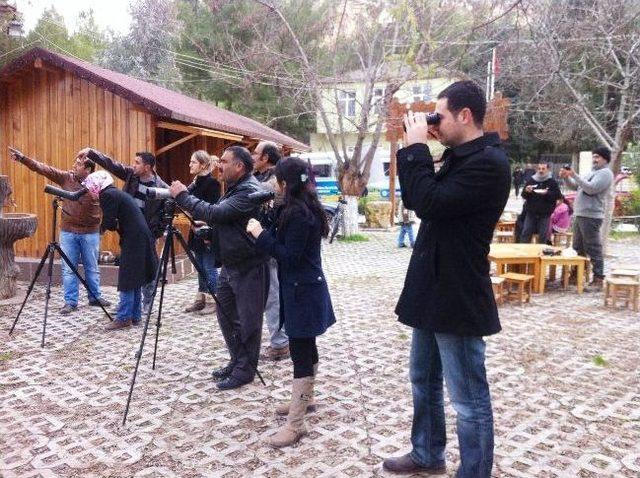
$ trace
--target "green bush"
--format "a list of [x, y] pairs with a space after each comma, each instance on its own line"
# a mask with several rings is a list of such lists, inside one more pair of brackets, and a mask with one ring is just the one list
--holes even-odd
[[357, 233], [359, 234], [354, 234], [349, 236], [339, 237], [338, 238], [339, 241], [344, 242], [365, 242], [369, 241], [369, 239], [366, 235]]
[[358, 199], [358, 214], [363, 215], [365, 214], [366, 206], [367, 204], [370, 200], [369, 196], [365, 196]]
[[634, 189], [629, 197], [624, 199], [621, 203], [621, 211], [622, 215], [627, 216], [633, 216], [640, 215], [640, 189]]

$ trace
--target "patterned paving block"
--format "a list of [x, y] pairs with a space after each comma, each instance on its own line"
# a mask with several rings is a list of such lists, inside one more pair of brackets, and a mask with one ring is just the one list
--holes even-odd
[[[393, 233], [369, 233], [369, 242], [323, 244], [324, 261], [338, 322], [319, 342], [320, 370], [316, 386], [319, 409], [307, 417], [308, 435], [290, 449], [275, 450], [264, 442], [285, 421], [273, 413], [278, 402], [289, 399], [292, 370], [290, 361], [259, 363], [267, 387], [257, 381], [237, 391], [219, 392], [209, 374], [229, 359], [215, 317], [183, 313], [197, 285], [195, 277], [167, 286], [162, 325], [159, 330], [156, 369], [152, 369], [157, 317], [151, 318], [127, 424], [121, 422], [143, 327], [108, 334], [102, 330], [107, 321], [102, 312], [82, 304], [75, 315], [61, 316], [58, 312], [62, 304], [60, 288], [53, 289], [45, 349], [41, 348], [43, 292], [39, 288], [27, 304], [14, 334], [0, 343], [0, 475], [4, 477], [273, 477], [386, 477], [380, 463], [385, 457], [408, 451], [412, 412], [408, 365], [411, 331], [397, 322], [393, 309], [402, 286], [411, 250], [396, 248]], [[500, 308], [503, 332], [487, 339], [487, 366], [493, 399], [496, 435], [494, 477], [640, 477], [640, 314], [603, 308], [601, 294], [579, 296], [573, 291], [564, 292], [552, 285], [547, 293], [524, 306], [508, 304]], [[446, 411], [448, 476], [453, 476], [459, 459], [455, 431], [455, 414], [447, 400]], [[640, 255], [640, 241], [627, 239], [611, 243], [616, 262], [634, 263]], [[0, 308], [0, 331], [9, 330], [16, 310]], [[106, 295], [114, 299], [116, 290], [106, 287]]]

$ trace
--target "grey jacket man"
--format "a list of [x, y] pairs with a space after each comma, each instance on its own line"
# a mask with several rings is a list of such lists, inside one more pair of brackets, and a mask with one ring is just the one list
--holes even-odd
[[585, 217], [597, 219], [604, 219], [606, 197], [613, 182], [614, 177], [610, 168], [606, 165], [599, 168], [595, 168], [585, 175], [565, 178], [568, 187], [578, 191], [573, 207], [575, 217]]

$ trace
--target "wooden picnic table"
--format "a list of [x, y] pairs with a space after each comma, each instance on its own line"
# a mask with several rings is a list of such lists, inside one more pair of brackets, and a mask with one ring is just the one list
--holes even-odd
[[540, 278], [542, 273], [541, 260], [542, 250], [549, 249], [561, 250], [560, 248], [556, 248], [543, 244], [496, 243], [492, 243], [490, 247], [490, 252], [487, 258], [496, 264], [497, 274], [500, 275], [507, 272], [507, 266], [512, 265], [519, 265], [532, 266], [531, 274], [534, 276], [533, 285], [533, 291], [537, 294], [540, 290]]
[[501, 220], [497, 223], [496, 228], [497, 231], [506, 232], [514, 232], [515, 230], [516, 221], [514, 220]]

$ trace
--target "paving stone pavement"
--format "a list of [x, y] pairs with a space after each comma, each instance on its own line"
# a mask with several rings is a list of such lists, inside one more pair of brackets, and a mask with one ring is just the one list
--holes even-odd
[[[307, 417], [310, 434], [294, 447], [275, 451], [262, 442], [282, 421], [272, 413], [277, 402], [288, 397], [291, 375], [290, 361], [259, 364], [268, 386], [256, 382], [237, 391], [219, 392], [210, 378], [210, 369], [225, 362], [227, 355], [214, 317], [182, 313], [191, 300], [197, 282], [192, 278], [167, 288], [156, 370], [150, 369], [156, 327], [150, 328], [127, 425], [120, 425], [142, 328], [106, 333], [101, 328], [107, 322], [101, 311], [84, 305], [70, 317], [57, 314], [62, 305], [60, 289], [54, 289], [45, 349], [40, 349], [43, 297], [41, 288], [29, 301], [12, 338], [6, 335], [18, 308], [0, 308], [0, 476], [5, 477], [383, 477], [382, 458], [408, 450], [412, 408], [407, 364], [411, 330], [397, 323], [393, 313], [411, 250], [394, 248], [395, 233], [368, 233], [370, 242], [324, 245], [324, 260], [338, 321], [318, 342], [321, 360], [318, 381], [319, 410]], [[552, 290], [526, 306], [506, 305], [500, 308], [504, 332], [487, 339], [487, 364], [494, 405], [496, 442], [494, 477], [640, 477], [640, 314], [603, 308], [601, 295]], [[640, 241], [628, 239], [611, 243], [617, 262], [639, 262]], [[458, 461], [454, 412], [447, 404], [448, 447], [447, 462], [452, 477]], [[596, 365], [596, 356], [607, 362], [605, 366]], [[116, 290], [109, 289], [106, 294], [114, 299]]]

